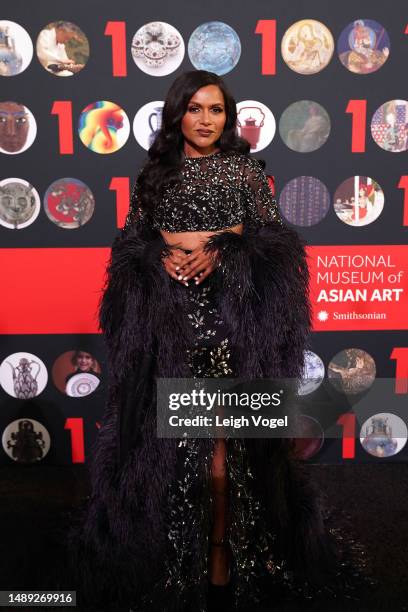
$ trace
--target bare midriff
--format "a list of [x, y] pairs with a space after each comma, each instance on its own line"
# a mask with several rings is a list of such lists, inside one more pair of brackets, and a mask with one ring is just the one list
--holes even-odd
[[170, 246], [176, 246], [182, 249], [193, 250], [207, 241], [210, 236], [225, 231], [232, 231], [241, 234], [243, 230], [243, 223], [240, 224], [214, 231], [198, 231], [176, 232], [171, 232], [160, 230], [161, 233], [166, 243]]

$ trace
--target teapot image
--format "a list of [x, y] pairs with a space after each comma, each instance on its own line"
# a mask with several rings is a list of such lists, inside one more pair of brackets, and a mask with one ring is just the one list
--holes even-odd
[[161, 127], [162, 121], [162, 114], [163, 108], [160, 106], [154, 108], [153, 112], [148, 116], [148, 122], [151, 132], [149, 136], [149, 145], [151, 146], [155, 138]]
[[[34, 361], [30, 361], [24, 357], [19, 360], [19, 364], [15, 368], [8, 360], [7, 362], [10, 366], [12, 370], [13, 382], [13, 386], [16, 397], [20, 399], [28, 399], [36, 396], [38, 392], [38, 385], [37, 378], [41, 368], [40, 364]], [[32, 364], [38, 365], [38, 369], [34, 377], [31, 372], [32, 368]]]
[[[265, 114], [259, 107], [247, 106], [240, 109], [237, 115], [237, 124], [239, 128], [240, 136], [246, 139], [250, 144], [251, 149], [256, 149], [261, 136], [261, 129], [264, 125]], [[249, 116], [240, 118], [240, 114], [244, 111], [248, 111], [249, 110], [256, 110], [262, 117], [260, 120], [259, 125], [256, 124], [257, 118], [250, 113]]]

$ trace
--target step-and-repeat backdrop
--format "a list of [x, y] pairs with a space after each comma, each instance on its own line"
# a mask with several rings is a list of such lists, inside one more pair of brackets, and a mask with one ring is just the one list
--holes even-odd
[[222, 75], [237, 101], [237, 131], [251, 143], [251, 154], [264, 160], [283, 216], [307, 240], [312, 281], [311, 294], [314, 312], [313, 350], [306, 353], [306, 366], [300, 391], [306, 437], [297, 443], [300, 458], [315, 463], [407, 461], [408, 373], [408, 164], [408, 92], [405, 79], [408, 56], [408, 15], [403, 0], [373, 7], [371, 2], [341, 3], [290, 1], [221, 4], [215, 1], [162, 3], [96, 2], [62, 4], [46, 0], [32, 5], [15, 0], [0, 18], [0, 245], [1, 271], [0, 330], [0, 419], [2, 464], [52, 463], [69, 464], [85, 462], [100, 423], [106, 396], [106, 357], [96, 314], [112, 240], [126, 217], [133, 180], [160, 126], [163, 103], [169, 86], [182, 71], [201, 68]]

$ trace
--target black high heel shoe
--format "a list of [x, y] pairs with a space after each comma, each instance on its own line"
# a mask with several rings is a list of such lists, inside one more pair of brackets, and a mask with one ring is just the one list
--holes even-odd
[[[228, 577], [228, 582], [224, 585], [213, 584], [208, 576], [208, 593], [207, 598], [208, 612], [227, 612], [232, 609], [232, 596], [231, 571], [231, 567], [229, 564]], [[211, 546], [224, 546], [228, 543], [224, 537], [219, 540], [211, 540]], [[228, 555], [229, 563], [231, 563], [231, 556], [229, 551]]]

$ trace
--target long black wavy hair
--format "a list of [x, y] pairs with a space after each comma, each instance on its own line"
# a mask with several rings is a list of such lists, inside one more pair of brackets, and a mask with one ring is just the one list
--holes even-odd
[[137, 178], [139, 198], [139, 206], [146, 212], [151, 214], [162, 196], [164, 186], [177, 184], [180, 179], [180, 170], [183, 158], [184, 137], [181, 128], [181, 121], [188, 108], [189, 101], [197, 90], [205, 86], [212, 85], [218, 86], [222, 92], [224, 99], [226, 114], [226, 121], [223, 132], [215, 144], [221, 151], [239, 153], [248, 155], [250, 151], [250, 146], [247, 140], [240, 137], [236, 132], [236, 104], [235, 100], [220, 77], [214, 73], [203, 70], [194, 70], [180, 74], [175, 80], [168, 91], [162, 113], [162, 124], [153, 143], [148, 151], [148, 158]]

